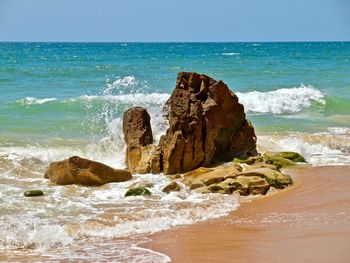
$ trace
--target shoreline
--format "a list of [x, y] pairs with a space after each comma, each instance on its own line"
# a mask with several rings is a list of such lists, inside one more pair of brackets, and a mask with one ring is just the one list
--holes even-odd
[[347, 192], [350, 186], [350, 165], [343, 166], [330, 166], [304, 167], [297, 172], [292, 171], [293, 178], [296, 182], [295, 186], [267, 197], [257, 199], [252, 202], [243, 202], [239, 208], [227, 216], [187, 226], [182, 226], [147, 236], [153, 241], [140, 246], [164, 254], [171, 258], [171, 262], [219, 262], [241, 262], [309, 262], [314, 259], [318, 262], [348, 262], [350, 238], [350, 198]]

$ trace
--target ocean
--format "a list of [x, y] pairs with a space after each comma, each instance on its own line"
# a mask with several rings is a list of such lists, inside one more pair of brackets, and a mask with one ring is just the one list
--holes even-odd
[[[169, 260], [168, 256], [140, 248], [136, 245], [147, 241], [145, 235], [173, 227], [225, 215], [239, 206], [239, 199], [236, 195], [228, 196], [215, 194], [205, 195], [195, 194], [185, 189], [178, 193], [164, 194], [160, 189], [170, 180], [162, 175], [135, 175], [132, 181], [105, 185], [101, 187], [55, 186], [42, 177], [48, 163], [76, 155], [102, 162], [117, 168], [124, 168], [125, 147], [122, 130], [122, 119], [124, 111], [133, 106], [143, 106], [149, 110], [154, 137], [157, 142], [167, 127], [167, 121], [163, 119], [161, 109], [175, 86], [177, 73], [181, 71], [195, 71], [223, 81], [236, 93], [255, 129], [258, 137], [258, 147], [261, 152], [287, 150], [299, 151], [311, 165], [350, 164], [350, 42], [330, 42], [258, 43], [0, 43], [0, 259], [58, 261], [68, 258], [76, 260], [131, 262], [160, 262]], [[129, 185], [139, 180], [149, 180], [155, 184], [151, 197], [123, 197]], [[46, 193], [44, 197], [30, 199], [23, 197], [23, 192], [35, 188], [41, 189]]]

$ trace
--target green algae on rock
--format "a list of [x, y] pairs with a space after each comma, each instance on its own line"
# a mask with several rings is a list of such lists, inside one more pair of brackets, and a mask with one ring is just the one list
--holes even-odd
[[135, 187], [137, 188], [132, 188], [130, 189], [126, 192], [124, 197], [133, 196], [147, 196], [151, 195], [151, 192], [145, 187]]
[[30, 197], [39, 196], [43, 196], [44, 194], [42, 190], [27, 190], [29, 191], [25, 191], [24, 194], [25, 197]]

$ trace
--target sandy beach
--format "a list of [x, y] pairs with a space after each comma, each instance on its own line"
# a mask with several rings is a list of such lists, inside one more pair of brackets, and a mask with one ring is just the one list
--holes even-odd
[[307, 167], [297, 173], [297, 186], [293, 189], [247, 203], [243, 203], [239, 209], [233, 212], [228, 216], [215, 220], [208, 221], [189, 226], [179, 227], [149, 236], [153, 241], [143, 246], [145, 247], [166, 254], [175, 262], [313, 262], [349, 262], [350, 252], [350, 195], [348, 190], [350, 186], [350, 166], [324, 166], [322, 167]]

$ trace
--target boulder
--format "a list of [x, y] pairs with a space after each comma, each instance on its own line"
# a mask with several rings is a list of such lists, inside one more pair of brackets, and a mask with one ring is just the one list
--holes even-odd
[[[205, 75], [187, 72], [182, 72], [178, 74], [175, 88], [170, 98], [167, 102], [166, 107], [169, 114], [169, 122], [170, 126], [165, 134], [159, 142], [157, 156], [152, 159], [152, 166], [156, 167], [155, 171], [164, 170], [164, 174], [170, 174], [187, 172], [202, 166], [207, 167], [222, 161], [230, 161], [235, 157], [242, 158], [246, 158], [257, 154], [256, 145], [256, 138], [254, 129], [250, 122], [246, 120], [243, 105], [238, 102], [238, 98], [227, 86], [224, 82], [215, 80]], [[161, 163], [156, 164], [157, 160]]]
[[124, 113], [123, 120], [123, 128], [124, 138], [127, 146], [126, 155], [126, 159], [125, 161], [128, 168], [131, 173], [149, 173], [151, 169], [151, 159], [155, 153], [156, 147], [152, 145], [153, 141], [153, 137], [150, 122], [150, 117], [146, 109], [139, 107], [133, 107], [128, 110]]
[[180, 191], [181, 189], [181, 187], [174, 181], [167, 184], [167, 185], [163, 187], [162, 191], [165, 193], [175, 192], [176, 191]]
[[125, 192], [125, 197], [132, 196], [147, 196], [151, 195], [151, 192], [145, 187], [138, 187], [134, 188], [128, 189], [126, 193]]
[[51, 163], [45, 172], [44, 177], [51, 180], [52, 182], [60, 185], [77, 184], [89, 186], [97, 186], [112, 182], [121, 182], [129, 180], [132, 177], [130, 172], [123, 170], [115, 169], [104, 164], [90, 160], [78, 157], [79, 156], [74, 156], [64, 160]]

